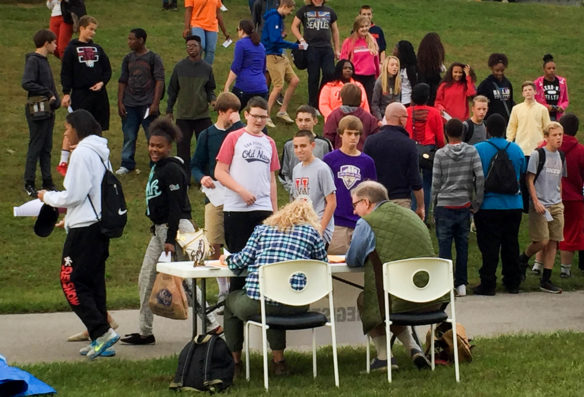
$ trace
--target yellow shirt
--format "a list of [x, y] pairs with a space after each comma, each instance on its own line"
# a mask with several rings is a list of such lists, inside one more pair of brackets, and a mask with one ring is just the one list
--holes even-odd
[[514, 106], [512, 110], [506, 132], [508, 141], [515, 141], [521, 148], [525, 156], [529, 156], [538, 146], [544, 140], [543, 131], [544, 127], [551, 121], [546, 107], [535, 101], [531, 103], [524, 102]]

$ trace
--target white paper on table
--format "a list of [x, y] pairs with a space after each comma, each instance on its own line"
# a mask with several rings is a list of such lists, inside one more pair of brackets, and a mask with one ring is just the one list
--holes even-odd
[[222, 46], [226, 48], [228, 48], [233, 42], [234, 41], [230, 38], [229, 38], [223, 42]]
[[143, 118], [143, 119], [147, 119], [149, 117], [150, 113], [149, 107], [147, 107], [145, 114]]
[[166, 252], [163, 251], [160, 256], [158, 260], [158, 262], [167, 262], [167, 263], [172, 261], [171, 252], [166, 253]]
[[215, 188], [209, 188], [202, 186], [201, 190], [207, 197], [211, 203], [216, 207], [223, 205], [226, 189], [219, 181], [213, 181]]
[[548, 209], [545, 209], [545, 213], [544, 214], [547, 221], [549, 222], [553, 221], [553, 217]]
[[13, 207], [14, 216], [38, 216], [43, 205], [43, 202], [37, 198], [17, 207]]

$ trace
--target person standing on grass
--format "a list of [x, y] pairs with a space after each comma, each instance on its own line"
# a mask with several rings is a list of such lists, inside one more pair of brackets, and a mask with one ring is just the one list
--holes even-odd
[[[271, 109], [282, 91], [285, 81], [288, 85], [284, 95], [281, 107], [276, 116], [287, 124], [293, 124], [294, 122], [287, 113], [287, 107], [298, 84], [299, 80], [294, 71], [288, 58], [284, 55], [283, 51], [285, 48], [298, 49], [306, 49], [305, 43], [299, 47], [299, 44], [284, 40], [284, 17], [292, 13], [295, 6], [294, 0], [282, 0], [278, 8], [269, 10], [264, 16], [265, 21], [262, 33], [262, 42], [266, 49], [266, 60], [267, 68], [273, 87], [268, 99], [268, 114], [270, 115]], [[272, 129], [276, 127], [270, 117], [265, 124]]]
[[[157, 274], [156, 265], [162, 253], [171, 254], [176, 254], [178, 260], [186, 260], [180, 248], [176, 249], [176, 239], [178, 231], [185, 233], [191, 233], [195, 231], [191, 219], [191, 207], [187, 193], [189, 176], [184, 171], [184, 167], [180, 158], [170, 156], [173, 144], [181, 139], [180, 131], [169, 119], [160, 118], [151, 124], [148, 150], [152, 166], [146, 187], [146, 215], [152, 222], [152, 236], [145, 253], [138, 281], [139, 286], [140, 304], [139, 321], [140, 332], [126, 335], [120, 340], [127, 344], [136, 345], [155, 344], [155, 338], [152, 331], [153, 327], [153, 314], [149, 305], [149, 301]], [[203, 318], [214, 332], [222, 332], [212, 313]], [[200, 300], [200, 293], [197, 286], [198, 303]]]
[[442, 79], [441, 74], [446, 71], [446, 67], [444, 66], [445, 52], [440, 36], [435, 32], [428, 32], [422, 39], [418, 47], [417, 58], [417, 68], [418, 82], [430, 85], [430, 95], [428, 101], [428, 106], [434, 106], [437, 90]]
[[[496, 271], [500, 255], [501, 259], [503, 283], [505, 290], [513, 295], [519, 292], [520, 272], [518, 260], [519, 252], [519, 229], [522, 217], [522, 199], [520, 190], [513, 194], [494, 192], [485, 189], [484, 198], [479, 211], [474, 214], [477, 243], [482, 256], [482, 265], [479, 270], [480, 284], [472, 289], [475, 295], [495, 295], [496, 285]], [[475, 146], [481, 159], [484, 176], [488, 175], [492, 159], [500, 149], [504, 149], [513, 166], [518, 185], [521, 175], [525, 173], [526, 165], [524, 154], [516, 143], [505, 141], [506, 120], [503, 115], [496, 113], [488, 117], [485, 123], [490, 140], [479, 143]]]
[[216, 46], [218, 38], [218, 29], [220, 27], [227, 41], [230, 37], [224, 25], [221, 8], [223, 5], [221, 0], [185, 0], [185, 14], [183, 34], [183, 38], [187, 39], [190, 36], [197, 36], [200, 38], [201, 52], [205, 52], [204, 61], [212, 66], [214, 61]]
[[343, 255], [347, 252], [358, 217], [353, 212], [350, 190], [365, 180], [376, 180], [377, 176], [373, 159], [356, 148], [364, 128], [360, 119], [352, 115], [347, 115], [340, 120], [338, 128], [338, 134], [341, 138], [341, 147], [325, 156], [323, 160], [332, 170], [336, 191], [336, 200], [337, 204], [334, 214], [334, 232], [328, 248], [328, 253], [334, 255]]
[[[216, 180], [215, 175], [216, 157], [225, 138], [230, 132], [244, 128], [239, 116], [240, 106], [240, 101], [236, 95], [225, 91], [218, 96], [215, 108], [218, 114], [216, 123], [201, 132], [191, 163], [191, 173], [194, 180], [206, 188], [214, 189]], [[215, 253], [209, 259], [218, 259], [221, 253], [221, 249], [225, 244], [223, 205], [214, 206], [206, 196], [204, 216], [205, 234], [209, 242], [213, 247]], [[224, 299], [229, 289], [229, 278], [217, 278], [219, 289], [219, 298]]]
[[109, 349], [119, 340], [119, 336], [110, 326], [107, 317], [105, 268], [109, 252], [109, 237], [102, 234], [99, 220], [101, 216], [101, 186], [106, 167], [111, 168], [107, 140], [101, 136], [101, 126], [88, 111], [80, 109], [66, 115], [65, 133], [70, 143], [77, 146], [71, 157], [71, 163], [64, 181], [64, 191], [53, 191], [39, 190], [38, 199], [55, 208], [67, 208], [67, 215], [65, 219], [65, 227], [67, 234], [63, 250], [60, 276], [62, 289], [69, 304], [88, 330], [92, 343], [81, 349], [80, 353], [92, 360], [99, 356], [110, 356], [116, 354]]
[[[308, 64], [307, 68], [308, 76], [308, 104], [316, 108], [318, 107], [319, 94], [320, 88], [327, 82], [333, 79], [335, 58], [340, 59], [340, 45], [339, 32], [337, 24], [337, 15], [333, 9], [325, 5], [325, 0], [305, 0], [305, 5], [298, 10], [292, 23], [291, 30], [298, 41], [304, 46], [308, 45], [308, 50], [306, 55]], [[303, 33], [299, 32], [302, 24]]]
[[[317, 158], [322, 159], [325, 155], [333, 150], [331, 142], [327, 139], [317, 135], [314, 131], [314, 127], [318, 124], [318, 117], [316, 109], [309, 105], [301, 105], [296, 111], [295, 123], [299, 130], [307, 130], [313, 132], [315, 145], [313, 153]], [[281, 168], [278, 175], [278, 179], [282, 184], [285, 190], [292, 196], [294, 189], [294, 185], [292, 177], [293, 168], [300, 162], [294, 154], [294, 150], [293, 137], [284, 143], [281, 158]]]
[[302, 198], [308, 199], [311, 203], [320, 220], [320, 230], [327, 247], [331, 241], [334, 230], [334, 223], [333, 216], [336, 206], [336, 188], [331, 170], [327, 164], [313, 155], [313, 150], [315, 145], [313, 132], [302, 130], [296, 133], [293, 140], [294, 144], [294, 152], [299, 162], [293, 169], [294, 199]]
[[[206, 62], [201, 59], [201, 39], [198, 35], [186, 36], [185, 42], [188, 56], [175, 65], [169, 82], [166, 115], [172, 119], [176, 118], [176, 123], [182, 134], [182, 140], [177, 143], [177, 155], [182, 158], [186, 172], [190, 174], [191, 142], [194, 131], [196, 139], [201, 131], [212, 125], [208, 110], [209, 104], [214, 107], [216, 99], [214, 91], [216, 87], [212, 67]], [[176, 116], [172, 115], [175, 102], [177, 106]]]
[[[110, 112], [108, 95], [106, 90], [106, 86], [110, 79], [112, 74], [111, 66], [108, 57], [102, 47], [92, 41], [99, 23], [94, 17], [86, 15], [79, 19], [79, 38], [71, 41], [66, 48], [62, 59], [61, 80], [64, 95], [61, 100], [61, 106], [65, 108], [71, 106], [72, 110], [83, 109], [88, 110], [100, 124], [102, 131], [107, 131], [109, 127]], [[62, 147], [61, 158], [57, 169], [62, 175], [66, 174], [71, 145], [64, 138]]]
[[464, 132], [463, 141], [471, 145], [474, 145], [480, 142], [487, 140], [487, 131], [484, 122], [483, 122], [488, 111], [489, 103], [489, 99], [481, 95], [477, 95], [472, 100], [472, 113], [471, 117], [463, 122]]
[[396, 102], [400, 102], [401, 94], [401, 78], [399, 74], [400, 68], [399, 59], [393, 55], [385, 58], [381, 68], [381, 74], [375, 83], [372, 98], [370, 103], [371, 109], [371, 114], [381, 121], [382, 121], [385, 114], [386, 107], [391, 103]]
[[386, 41], [384, 33], [381, 27], [373, 23], [373, 11], [371, 6], [367, 5], [362, 5], [359, 11], [359, 15], [363, 16], [368, 18], [370, 23], [369, 32], [373, 37], [375, 39], [378, 46], [379, 54], [379, 60], [380, 64], [383, 63], [386, 55]]
[[136, 168], [136, 163], [134, 159], [137, 136], [141, 124], [148, 139], [148, 125], [160, 115], [159, 105], [163, 93], [165, 76], [163, 64], [159, 55], [149, 50], [145, 44], [148, 35], [144, 29], [137, 28], [131, 30], [128, 36], [128, 46], [132, 51], [124, 57], [122, 62], [121, 73], [118, 83], [118, 113], [122, 120], [122, 129], [124, 136], [124, 141], [122, 151], [121, 166], [115, 173], [119, 175], [124, 175]]
[[466, 296], [468, 249], [468, 240], [471, 214], [479, 209], [483, 199], [484, 176], [481, 161], [477, 151], [474, 147], [462, 141], [463, 135], [463, 123], [457, 119], [451, 119], [446, 124], [446, 134], [448, 138], [448, 144], [436, 152], [432, 174], [432, 201], [434, 205], [434, 214], [436, 226], [436, 232], [439, 248], [439, 257], [446, 259], [452, 259], [452, 241], [454, 240], [456, 251], [455, 278], [454, 284], [458, 296]]
[[[575, 251], [580, 251], [584, 250], [584, 199], [582, 187], [584, 186], [584, 145], [580, 144], [576, 136], [579, 126], [579, 120], [577, 116], [573, 114], [568, 113], [563, 115], [559, 121], [563, 128], [564, 132], [563, 140], [560, 150], [565, 153], [568, 177], [562, 178], [562, 200], [564, 207], [564, 216], [565, 220], [564, 229], [564, 240], [559, 242], [561, 269], [560, 277], [565, 278], [571, 277], [571, 265]], [[580, 253], [580, 257], [584, 256]]]
[[475, 83], [476, 77], [470, 66], [456, 62], [450, 65], [446, 72], [443, 80], [439, 86], [436, 95], [434, 106], [439, 109], [443, 118], [447, 121], [451, 118], [455, 118], [461, 121], [468, 119], [469, 115], [469, 98], [473, 97], [476, 93]]
[[[562, 202], [562, 177], [568, 177], [565, 158], [559, 151], [561, 147], [563, 138], [563, 126], [557, 122], [550, 122], [544, 129], [544, 134], [546, 141], [546, 146], [532, 152], [528, 164], [526, 178], [528, 190], [530, 195], [529, 218], [529, 235], [531, 243], [519, 257], [520, 266], [524, 275], [528, 265], [529, 257], [542, 250], [543, 272], [540, 281], [540, 291], [557, 294], [562, 292], [562, 289], [551, 282], [551, 274], [554, 264], [558, 242], [563, 241], [564, 217], [564, 206]], [[545, 156], [542, 169], [539, 168], [540, 156]]]
[[536, 90], [535, 100], [543, 105], [548, 109], [551, 121], [556, 121], [560, 119], [569, 105], [569, 101], [567, 83], [565, 78], [560, 76], [556, 75], [556, 66], [552, 54], [546, 54], [543, 58], [543, 65], [544, 75], [537, 78], [534, 82]]
[[401, 40], [396, 45], [393, 51], [392, 55], [396, 56], [400, 59], [401, 97], [401, 102], [405, 107], [410, 106], [413, 87], [417, 84], [417, 68], [416, 70], [417, 63], [416, 56], [412, 43], [406, 40]]
[[[27, 54], [22, 81], [22, 86], [27, 92], [28, 102], [33, 104], [25, 106], [25, 114], [29, 129], [29, 141], [26, 160], [24, 179], [24, 188], [27, 194], [32, 197], [36, 197], [35, 175], [37, 162], [39, 162], [42, 176], [42, 188], [46, 190], [56, 190], [53, 181], [50, 169], [53, 131], [55, 120], [54, 112], [60, 105], [60, 101], [50, 66], [47, 57], [50, 54], [54, 53], [57, 47], [57, 42], [55, 34], [49, 30], [44, 29], [37, 31], [33, 37], [35, 45], [35, 52]], [[46, 106], [45, 113], [40, 119], [33, 114], [35, 106], [38, 108]]]
[[506, 55], [501, 53], [492, 53], [488, 59], [488, 66], [491, 70], [491, 74], [484, 79], [479, 85], [477, 89], [477, 94], [485, 96], [489, 99], [489, 106], [486, 118], [495, 113], [497, 113], [504, 117], [506, 123], [508, 122], [512, 109], [515, 105], [513, 98], [513, 88], [511, 83], [504, 75], [505, 70], [508, 66], [508, 59]]

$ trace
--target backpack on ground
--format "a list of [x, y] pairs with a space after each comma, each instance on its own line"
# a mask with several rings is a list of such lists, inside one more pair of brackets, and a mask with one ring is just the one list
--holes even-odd
[[224, 390], [232, 385], [234, 373], [234, 362], [231, 353], [224, 340], [215, 334], [209, 335], [198, 335], [191, 340], [182, 350], [178, 359], [178, 366], [174, 379], [170, 384], [169, 389], [180, 391], [186, 390], [217, 392]]
[[[449, 364], [454, 362], [454, 345], [452, 327], [451, 323], [446, 322], [442, 322], [434, 328], [435, 338], [435, 356], [437, 364]], [[472, 340], [468, 338], [465, 327], [460, 323], [456, 322], [457, 346], [459, 362], [472, 362], [472, 349], [475, 345], [471, 345]], [[431, 345], [431, 334], [429, 329], [426, 335], [426, 348], [425, 353], [429, 357]]]
[[91, 200], [91, 198], [88, 193], [88, 198], [91, 206], [100, 224], [101, 233], [107, 237], [114, 238], [120, 237], [123, 233], [124, 228], [127, 222], [127, 209], [121, 183], [113, 173], [106, 165], [97, 152], [96, 152], [105, 169], [101, 185], [101, 217], [100, 219]]
[[486, 141], [498, 151], [492, 158], [489, 165], [488, 171], [486, 175], [484, 185], [486, 193], [490, 192], [502, 194], [517, 194], [520, 190], [514, 166], [507, 153], [507, 149], [511, 142], [510, 142], [503, 148], [499, 148], [491, 142]]

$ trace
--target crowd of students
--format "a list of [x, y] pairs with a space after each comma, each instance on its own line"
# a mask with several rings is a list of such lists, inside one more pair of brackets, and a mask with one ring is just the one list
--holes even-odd
[[[440, 257], [450, 258], [453, 239], [456, 247], [455, 285], [459, 296], [466, 296], [468, 241], [471, 222], [476, 225], [477, 241], [482, 255], [481, 284], [473, 289], [475, 294], [495, 295], [499, 251], [502, 260], [504, 288], [517, 294], [531, 256], [537, 255], [532, 271], [541, 274], [540, 289], [557, 294], [562, 290], [550, 281], [558, 243], [561, 254], [561, 277], [570, 277], [573, 252], [584, 249], [584, 148], [574, 137], [579, 127], [576, 115], [564, 114], [569, 103], [566, 79], [556, 75], [553, 56], [544, 56], [543, 77], [521, 84], [523, 102], [515, 106], [512, 85], [504, 74], [508, 61], [506, 54], [492, 53], [487, 60], [492, 73], [475, 88], [476, 76], [469, 64], [454, 62], [446, 69], [444, 48], [437, 33], [428, 33], [420, 43], [417, 56], [410, 41], [399, 40], [390, 56], [383, 30], [373, 23], [372, 7], [361, 6], [351, 34], [341, 44], [336, 13], [321, 0], [309, 0], [296, 12], [290, 28], [298, 43], [285, 41], [285, 17], [294, 12], [295, 0], [281, 0], [277, 5], [256, 0], [254, 21], [240, 20], [231, 69], [220, 95], [215, 97], [216, 84], [212, 66], [218, 28], [229, 38], [222, 21], [220, 1], [187, 1], [184, 33], [187, 56], [175, 65], [166, 91], [162, 58], [146, 47], [147, 32], [139, 28], [131, 30], [118, 84], [118, 113], [122, 119], [124, 142], [118, 176], [135, 170], [136, 139], [141, 124], [148, 138], [151, 169], [146, 191], [147, 215], [153, 222], [153, 234], [140, 271], [140, 331], [121, 339], [128, 344], [154, 344], [151, 313], [147, 303], [154, 279], [156, 260], [162, 251], [173, 253], [177, 230], [192, 231], [191, 208], [186, 192], [191, 179], [208, 189], [225, 187], [223, 206], [205, 201], [205, 230], [218, 258], [222, 245], [236, 255], [222, 260], [235, 270], [247, 267], [250, 272], [246, 279], [219, 280], [219, 292], [226, 306], [226, 335], [234, 353], [241, 350], [240, 322], [257, 311], [257, 266], [293, 257], [323, 259], [323, 253], [345, 254], [351, 245], [353, 232], [362, 211], [352, 192], [362, 181], [380, 181], [388, 201], [412, 210], [429, 226], [434, 218]], [[78, 180], [93, 181], [104, 169], [79, 165], [80, 149], [94, 141], [103, 147], [101, 132], [109, 129], [109, 104], [106, 88], [112, 69], [105, 51], [92, 40], [99, 23], [88, 15], [79, 17], [79, 37], [60, 49], [55, 33], [43, 29], [34, 36], [36, 52], [28, 55], [22, 84], [29, 97], [26, 115], [30, 130], [24, 190], [48, 203], [69, 208], [66, 225], [69, 232], [63, 255], [63, 266], [72, 267], [70, 281], [85, 291], [68, 300], [87, 326], [92, 343], [81, 351], [92, 358], [107, 354], [120, 337], [110, 328], [103, 300], [105, 283], [87, 285], [82, 253], [72, 251], [73, 238], [83, 247], [95, 237], [97, 217], [85, 210], [84, 197], [100, 197], [99, 182], [76, 185]], [[65, 148], [58, 169], [65, 174], [65, 191], [57, 193], [49, 170], [55, 110], [59, 106], [69, 107]], [[308, 80], [307, 105], [299, 106], [292, 120], [287, 108], [300, 80], [283, 50], [292, 49], [306, 52]], [[280, 160], [274, 140], [266, 134], [267, 127], [274, 128], [270, 110], [280, 100], [277, 118], [288, 124], [296, 123], [298, 131], [284, 146]], [[508, 192], [493, 186], [490, 172], [504, 151], [517, 189]], [[59, 97], [46, 56], [55, 52], [62, 60], [61, 76], [63, 99]], [[522, 209], [529, 213], [530, 245], [519, 255], [518, 235]], [[277, 212], [277, 177], [293, 200], [311, 204], [306, 210], [301, 203]], [[104, 271], [108, 245], [104, 240], [100, 256], [90, 259], [99, 276]], [[43, 190], [36, 191], [34, 170], [40, 159]], [[160, 101], [167, 90], [166, 119], [158, 118]], [[324, 119], [324, 138], [314, 131], [321, 115]], [[280, 334], [273, 341], [277, 353], [284, 348]], [[67, 167], [69, 146], [78, 144], [70, 163]], [[283, 356], [278, 353], [273, 358], [283, 373]], [[110, 152], [102, 147], [99, 158], [107, 163]], [[218, 112], [217, 122], [210, 121], [209, 106]], [[217, 333], [223, 331], [212, 317], [208, 319]], [[192, 134], [196, 136], [196, 150], [191, 158]], [[267, 255], [264, 247], [278, 248]], [[179, 158], [171, 157], [174, 144]], [[239, 119], [242, 109], [246, 124]], [[264, 5], [263, 17], [256, 17]]]

